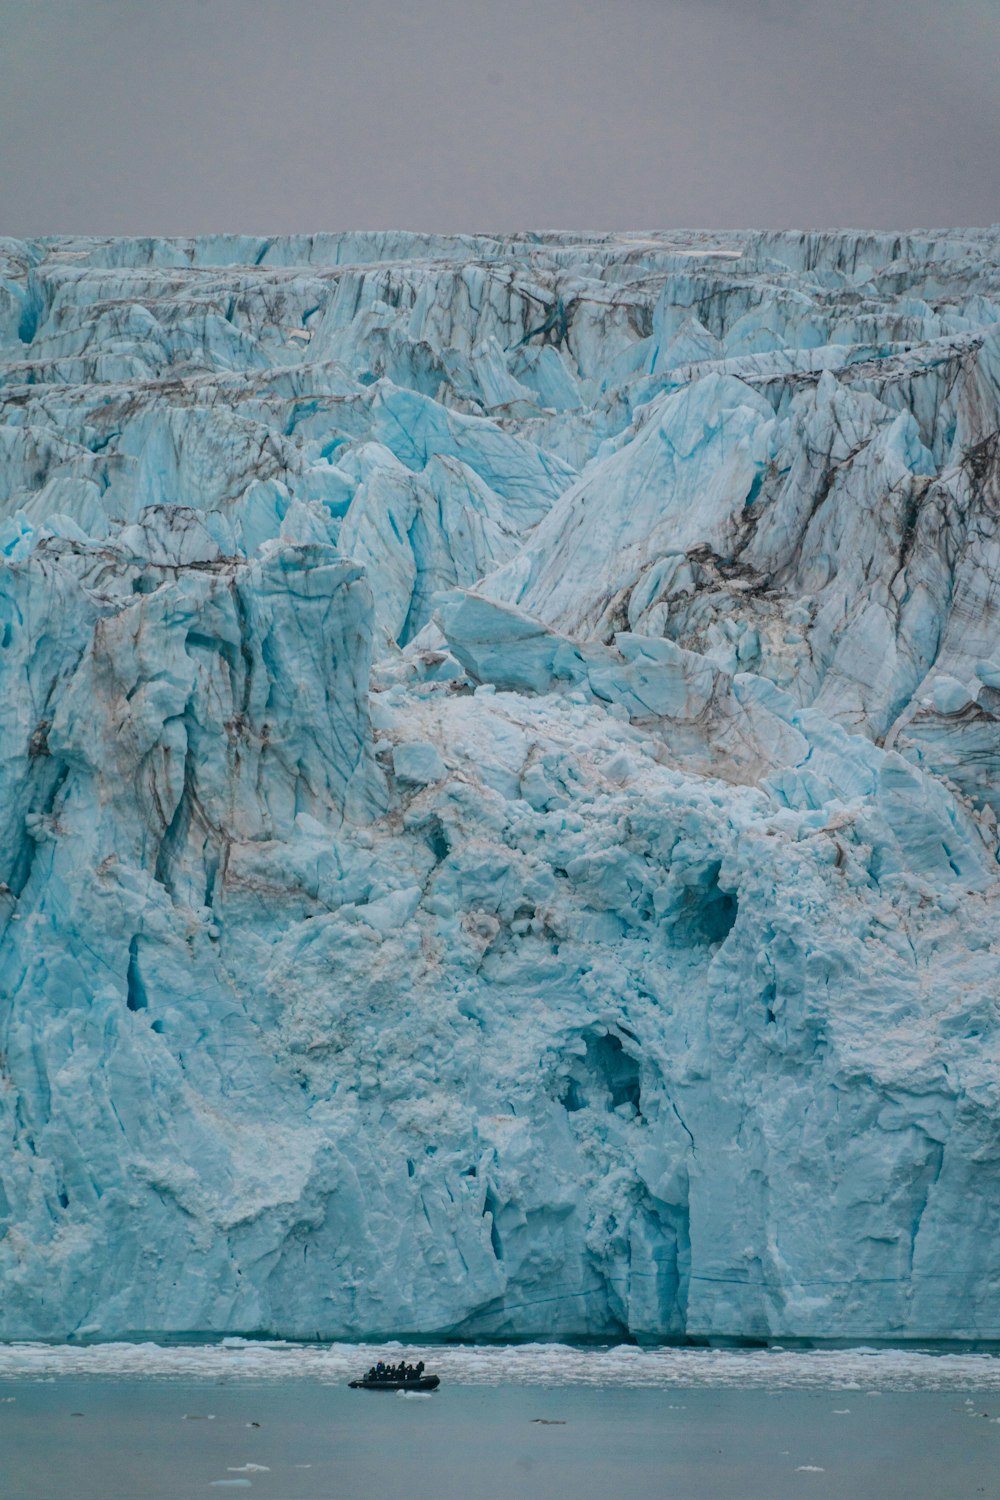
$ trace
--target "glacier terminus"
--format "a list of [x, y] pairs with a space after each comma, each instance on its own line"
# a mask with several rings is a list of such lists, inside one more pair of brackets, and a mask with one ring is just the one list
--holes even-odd
[[996, 1340], [1000, 1328], [1000, 230], [911, 233], [344, 235], [0, 241], [0, 1338], [254, 1332], [282, 1338]]

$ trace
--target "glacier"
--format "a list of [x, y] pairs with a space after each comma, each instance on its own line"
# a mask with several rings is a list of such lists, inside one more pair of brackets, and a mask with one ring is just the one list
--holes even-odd
[[344, 235], [0, 241], [0, 1338], [53, 1340], [219, 1333], [298, 1339], [1000, 1340], [1000, 229], [910, 233]]

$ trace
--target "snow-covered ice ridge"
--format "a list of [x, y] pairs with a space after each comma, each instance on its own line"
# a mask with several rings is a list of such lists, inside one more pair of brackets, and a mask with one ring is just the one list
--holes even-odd
[[16, 1339], [194, 1330], [299, 1337], [1000, 1338], [1000, 893], [996, 818], [1000, 803], [1000, 230], [910, 234], [435, 237], [398, 233], [268, 239], [3, 241], [0, 295], [0, 1335]]
[[816, 1351], [649, 1348], [631, 1346], [585, 1349], [549, 1344], [455, 1348], [337, 1344], [319, 1345], [248, 1341], [230, 1338], [213, 1345], [159, 1345], [151, 1342], [78, 1345], [0, 1344], [0, 1382], [63, 1378], [176, 1379], [218, 1382], [307, 1380], [336, 1385], [355, 1377], [379, 1358], [421, 1359], [449, 1385], [587, 1386], [675, 1389], [710, 1388], [839, 1390], [870, 1394], [897, 1391], [1000, 1391], [1000, 1359], [981, 1353], [931, 1355], [912, 1351], [861, 1349]]

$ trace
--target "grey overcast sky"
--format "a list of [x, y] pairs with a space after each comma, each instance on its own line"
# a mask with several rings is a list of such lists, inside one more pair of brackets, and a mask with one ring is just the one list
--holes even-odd
[[0, 233], [178, 233], [398, 227], [429, 229], [914, 226], [994, 223], [1000, 218], [1000, 0], [181, 0], [0, 0]]

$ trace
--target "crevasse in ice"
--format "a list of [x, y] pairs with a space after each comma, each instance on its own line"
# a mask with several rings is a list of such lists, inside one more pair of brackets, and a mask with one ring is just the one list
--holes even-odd
[[302, 1336], [973, 1338], [1000, 1337], [1000, 1069], [997, 818], [1000, 807], [1000, 233], [885, 235], [344, 236], [1, 242], [0, 336], [0, 1335], [19, 1338], [202, 1330]]

